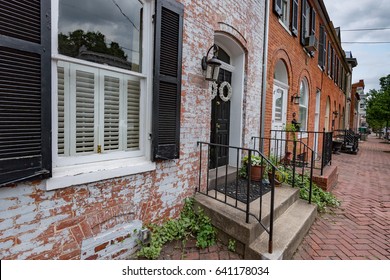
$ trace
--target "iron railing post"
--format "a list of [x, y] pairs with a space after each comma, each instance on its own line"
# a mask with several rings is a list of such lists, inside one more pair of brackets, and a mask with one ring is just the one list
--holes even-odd
[[210, 145], [206, 145], [208, 146], [208, 152], [207, 150], [208, 155], [207, 160], [207, 176], [206, 180], [207, 178], [206, 187], [206, 193], [208, 196], [209, 192], [210, 184], [209, 186], [210, 172], [210, 162], [211, 156], [210, 149]]
[[227, 157], [227, 163], [225, 167], [225, 186], [224, 191], [225, 189], [224, 193], [225, 197], [225, 204], [227, 201], [227, 179], [228, 175], [229, 157], [229, 150], [230, 149], [226, 148], [227, 150], [228, 159]]
[[313, 176], [313, 171], [314, 157], [314, 153], [315, 152], [311, 151], [312, 154], [311, 159], [311, 165], [310, 176], [310, 180], [309, 197], [309, 204], [311, 204], [312, 196], [312, 192]]
[[325, 136], [326, 138], [325, 133], [325, 128], [323, 128], [322, 139], [323, 140], [322, 143], [322, 153], [321, 168], [321, 177], [323, 174], [324, 167], [325, 155]]
[[296, 165], [296, 141], [294, 138], [293, 145], [293, 160], [292, 158], [293, 162], [293, 177], [292, 186], [294, 189], [295, 185], [295, 181]]
[[250, 201], [250, 192], [251, 174], [251, 158], [252, 152], [250, 149], [248, 152], [248, 157], [247, 172], [248, 176], [247, 185], [247, 189], [246, 206], [246, 223], [249, 223], [249, 213], [250, 209], [249, 205]]
[[238, 182], [240, 174], [239, 173], [239, 155], [240, 157], [239, 149], [237, 149], [237, 158], [236, 167], [237, 165], [236, 170], [236, 184], [235, 188], [236, 186], [235, 203], [235, 207], [237, 207], [238, 203]]
[[217, 194], [218, 196], [217, 192], [218, 188], [217, 189], [218, 183], [218, 159], [219, 149], [218, 151], [219, 146], [216, 146], [215, 149], [215, 188], [214, 186], [215, 193], [215, 197], [217, 200]]
[[270, 211], [270, 224], [269, 233], [268, 252], [271, 254], [273, 251], [273, 233], [274, 215], [274, 205], [275, 187], [275, 167], [272, 167], [272, 177], [273, 179], [271, 183], [271, 192]]
[[200, 148], [200, 154], [199, 159], [200, 157], [199, 166], [199, 180], [198, 189], [197, 187], [196, 192], [201, 192], [201, 183], [202, 167], [202, 143], [198, 142], [197, 144]]

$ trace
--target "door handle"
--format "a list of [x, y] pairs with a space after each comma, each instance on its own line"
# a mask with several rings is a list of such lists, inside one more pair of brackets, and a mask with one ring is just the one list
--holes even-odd
[[220, 102], [218, 101], [215, 103], [218, 105], [220, 105]]
[[217, 123], [216, 126], [216, 128], [220, 129], [218, 128], [220, 128], [220, 124]]

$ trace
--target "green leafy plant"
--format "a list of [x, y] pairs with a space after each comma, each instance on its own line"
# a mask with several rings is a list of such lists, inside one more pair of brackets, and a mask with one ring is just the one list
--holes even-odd
[[286, 132], [290, 132], [290, 136], [291, 135], [293, 140], [295, 141], [297, 140], [296, 133], [298, 131], [296, 125], [289, 123], [287, 124], [286, 125], [284, 129]]
[[[328, 207], [336, 207], [340, 206], [340, 202], [332, 193], [325, 191], [319, 187], [313, 182], [312, 185], [312, 202], [316, 204], [319, 212], [325, 212]], [[300, 198], [308, 201], [309, 199], [310, 181], [310, 177], [305, 174], [303, 176], [299, 174], [295, 174], [295, 186], [298, 186], [300, 189]], [[292, 185], [293, 176], [291, 170], [286, 170], [289, 174], [287, 182]]]
[[228, 244], [228, 250], [232, 252], [235, 252], [236, 250], [236, 240], [229, 239]]
[[172, 219], [167, 221], [161, 225], [150, 224], [148, 227], [152, 232], [150, 244], [141, 244], [141, 248], [137, 255], [140, 257], [144, 257], [150, 259], [156, 259], [159, 257], [162, 248], [165, 243], [175, 240], [183, 240], [183, 242], [190, 237], [195, 237], [197, 241], [196, 245], [201, 248], [205, 248], [214, 245], [216, 242], [216, 229], [212, 226], [210, 218], [205, 215], [203, 210], [199, 208], [195, 213], [194, 208], [194, 202], [193, 198], [187, 198], [185, 201], [184, 206], [179, 219], [174, 220]]
[[276, 155], [270, 155], [269, 160], [272, 164], [267, 164], [267, 170], [268, 176], [271, 176], [271, 174], [273, 171], [273, 167], [274, 165], [277, 169], [275, 171], [275, 177], [278, 182], [282, 183], [287, 181], [289, 174], [287, 171], [286, 167], [282, 165]]
[[[249, 156], [247, 155], [243, 157], [242, 161], [242, 165], [240, 169], [239, 173], [241, 177], [246, 178], [248, 177], [248, 170]], [[261, 156], [257, 155], [251, 155], [251, 166], [262, 166], [266, 167], [266, 162]]]

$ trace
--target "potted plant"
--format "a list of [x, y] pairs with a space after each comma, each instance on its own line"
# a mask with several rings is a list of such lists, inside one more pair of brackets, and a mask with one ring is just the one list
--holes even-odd
[[[266, 168], [266, 163], [262, 157], [257, 155], [252, 155], [251, 158], [251, 162], [250, 171], [251, 177], [249, 178], [253, 181], [261, 181], [263, 177], [264, 172]], [[242, 166], [240, 170], [240, 175], [245, 178], [248, 178], [248, 170], [249, 157], [245, 156], [242, 161]]]
[[291, 123], [291, 126], [294, 127], [294, 131], [298, 132], [300, 131], [301, 123], [297, 122], [295, 118], [294, 118]]
[[[288, 132], [290, 132], [290, 136], [291, 135], [293, 140], [295, 141], [297, 140], [296, 133], [298, 131], [296, 125], [292, 124], [287, 124], [285, 127], [285, 131]], [[299, 127], [300, 129], [300, 126]]]
[[[288, 174], [285, 169], [285, 168], [275, 156], [270, 156], [270, 162], [278, 169], [275, 169], [275, 182], [274, 180], [275, 186], [280, 186], [283, 182], [287, 181], [288, 175]], [[268, 179], [271, 184], [272, 184], [273, 180], [273, 166], [269, 164], [267, 166]]]

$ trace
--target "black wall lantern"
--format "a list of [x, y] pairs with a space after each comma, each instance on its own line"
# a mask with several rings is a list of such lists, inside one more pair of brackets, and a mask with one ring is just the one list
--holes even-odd
[[297, 105], [299, 104], [300, 100], [301, 97], [297, 94], [293, 94], [295, 95], [291, 96], [291, 102], [292, 102]]
[[337, 118], [339, 113], [338, 111], [333, 111], [333, 114], [335, 118]]
[[[205, 79], [209, 81], [217, 81], [219, 74], [221, 63], [217, 58], [218, 56], [219, 47], [215, 44], [214, 45], [210, 47], [206, 55], [202, 59], [202, 69], [206, 71], [206, 75]], [[213, 50], [213, 57], [210, 59], [208, 59], [209, 54], [211, 50], [212, 48]]]

